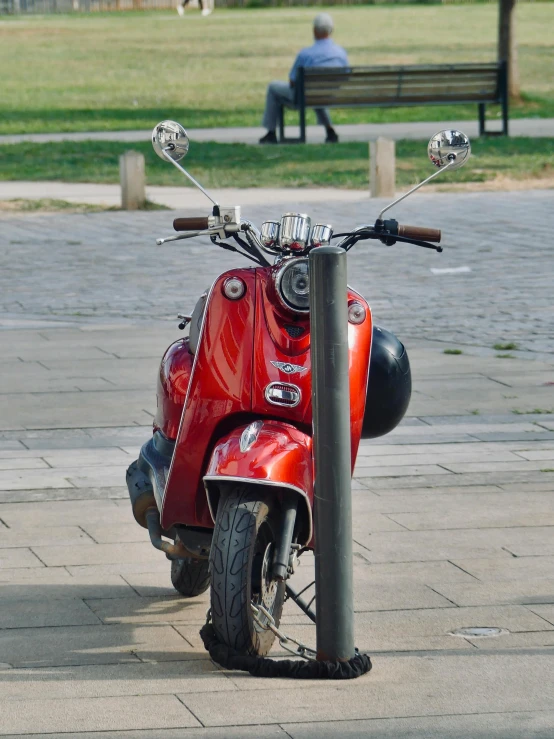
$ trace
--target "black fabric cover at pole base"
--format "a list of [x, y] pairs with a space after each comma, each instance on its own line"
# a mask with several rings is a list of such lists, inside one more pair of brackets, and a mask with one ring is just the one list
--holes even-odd
[[235, 650], [220, 642], [212, 625], [208, 623], [200, 629], [200, 635], [205, 647], [213, 661], [227, 669], [246, 671], [257, 677], [285, 677], [301, 679], [351, 679], [359, 677], [371, 670], [372, 664], [369, 655], [356, 653], [354, 657], [348, 661], [342, 662], [337, 662], [302, 660], [277, 660], [261, 657], [242, 655]]

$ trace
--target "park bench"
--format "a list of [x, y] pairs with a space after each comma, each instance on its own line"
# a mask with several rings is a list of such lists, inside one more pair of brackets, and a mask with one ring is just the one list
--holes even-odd
[[[479, 135], [498, 133], [508, 135], [508, 95], [506, 62], [494, 63], [472, 63], [445, 65], [357, 67], [322, 67], [299, 68], [296, 79], [294, 108], [298, 109], [300, 118], [300, 139], [286, 139], [284, 135], [284, 107], [280, 109], [279, 126], [281, 142], [306, 142], [306, 109], [311, 108], [384, 107], [476, 103], [479, 111]], [[485, 130], [485, 107], [487, 103], [501, 103], [503, 127], [501, 132], [491, 132]]]

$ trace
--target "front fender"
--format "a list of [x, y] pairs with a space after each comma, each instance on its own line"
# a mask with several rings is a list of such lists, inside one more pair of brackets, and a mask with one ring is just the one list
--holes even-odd
[[283, 495], [297, 494], [305, 505], [299, 507], [301, 544], [308, 544], [312, 538], [313, 476], [312, 437], [291, 425], [280, 421], [266, 420], [235, 429], [217, 442], [214, 448], [203, 479], [211, 515], [214, 522], [220, 497], [228, 491], [230, 486], [238, 482], [264, 487], [282, 499]]

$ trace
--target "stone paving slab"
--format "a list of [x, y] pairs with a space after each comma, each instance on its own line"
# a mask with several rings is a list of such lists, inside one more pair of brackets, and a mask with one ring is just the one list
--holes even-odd
[[39, 527], [30, 529], [18, 528], [15, 530], [8, 529], [1, 532], [1, 546], [3, 550], [12, 547], [18, 547], [16, 548], [56, 544], [66, 546], [78, 545], [84, 541], [90, 541], [90, 537], [80, 527], [62, 526], [49, 528]]
[[[372, 562], [390, 562], [440, 560], [452, 558], [495, 556], [514, 556], [505, 549], [516, 544], [516, 529], [497, 529], [493, 528], [483, 529], [428, 531], [416, 531], [373, 533], [361, 526], [354, 533], [355, 540], [369, 551], [368, 556]], [[529, 544], [534, 550], [549, 539], [552, 532], [547, 528], [542, 530], [541, 542]], [[517, 539], [529, 537], [529, 529], [522, 529], [523, 536]], [[533, 528], [533, 540], [537, 535], [538, 528]]]
[[207, 693], [223, 691], [236, 691], [237, 687], [222, 670], [216, 670], [209, 659], [195, 661], [163, 663], [139, 662], [128, 664], [74, 666], [70, 667], [16, 669], [0, 671], [4, 698], [16, 701], [28, 701], [30, 695], [39, 695], [44, 700], [144, 695], [164, 695], [180, 692], [196, 692]]
[[[42, 525], [47, 527], [58, 526], [62, 523], [66, 526], [78, 526], [84, 523], [100, 523], [109, 520], [110, 524], [119, 520], [129, 523], [130, 502], [126, 498], [127, 505], [122, 507], [116, 505], [115, 501], [111, 500], [104, 502], [100, 505], [94, 500], [83, 500], [52, 502], [38, 502], [30, 506], [23, 503], [5, 503], [0, 508], [2, 520], [12, 528], [20, 527], [25, 528], [32, 525]], [[123, 464], [120, 469], [125, 469]]]
[[[522, 486], [521, 491], [541, 489], [542, 484], [546, 490], [551, 487], [550, 474], [539, 471], [517, 472], [512, 471], [508, 473], [493, 472], [467, 473], [445, 478], [443, 475], [427, 476], [413, 476], [386, 478], [358, 478], [358, 481], [371, 490], [381, 496], [403, 494], [409, 489], [434, 488], [439, 489], [444, 484], [449, 487], [466, 486], [469, 493], [475, 487], [495, 484], [503, 487], [510, 485], [517, 491], [519, 482]], [[457, 485], [452, 485], [453, 481]]]
[[[47, 566], [60, 566], [95, 565], [108, 564], [115, 561], [120, 564], [135, 563], [141, 560], [147, 561], [151, 558], [152, 550], [150, 542], [145, 539], [143, 543], [109, 544], [100, 544], [88, 543], [76, 548], [60, 546], [37, 546], [32, 549]], [[129, 510], [129, 515], [133, 514]]]
[[554, 555], [536, 555], [538, 556], [514, 557], [510, 560], [499, 558], [484, 558], [452, 559], [453, 564], [481, 581], [508, 581], [515, 579], [522, 582], [526, 582], [531, 579], [552, 577], [554, 570]]
[[[529, 606], [530, 610], [540, 616], [544, 619], [549, 623], [554, 626], [554, 603], [551, 602], [549, 605], [535, 605]], [[550, 597], [550, 601], [554, 601], [554, 597]]]
[[[243, 726], [238, 728], [228, 727], [223, 728], [173, 729], [159, 729], [157, 725], [145, 730], [138, 730], [110, 732], [97, 731], [91, 732], [67, 733], [63, 734], [64, 739], [286, 739], [291, 736], [283, 729], [275, 725], [263, 726], [257, 724], [253, 727]], [[44, 736], [43, 734], [7, 735], [6, 739], [33, 739]]]
[[[342, 720], [346, 714], [352, 719], [374, 717], [427, 715], [451, 713], [506, 711], [552, 710], [553, 698], [544, 692], [544, 681], [551, 681], [551, 655], [501, 655], [494, 657], [474, 654], [470, 656], [410, 657], [394, 657], [376, 661], [381, 675], [372, 683], [369, 675], [356, 683], [343, 686], [326, 686], [310, 690], [307, 694], [295, 688], [280, 689], [278, 701], [266, 701], [264, 713], [270, 723]], [[182, 695], [182, 700], [206, 726], [250, 724], [257, 720], [258, 702], [244, 701], [238, 704], [234, 695], [227, 693], [212, 694], [209, 705], [199, 695]], [[397, 704], [401, 692], [402, 704]], [[268, 683], [266, 690], [273, 690]], [[245, 689], [250, 683], [245, 681]]]
[[88, 487], [79, 489], [74, 487], [62, 488], [37, 489], [33, 490], [24, 489], [16, 491], [12, 490], [0, 491], [0, 503], [31, 502], [58, 501], [93, 500], [99, 500], [123, 498], [128, 499], [127, 487]]
[[[152, 624], [132, 626], [127, 624], [99, 625], [97, 618], [94, 625], [61, 628], [51, 627], [12, 629], [3, 633], [0, 642], [0, 661], [16, 667], [48, 667], [94, 665], [110, 665], [124, 663], [140, 664], [144, 661], [164, 662], [175, 661], [181, 663], [192, 660], [206, 660], [205, 652], [191, 648], [189, 643], [175, 629], [163, 624]], [[186, 664], [182, 671], [186, 672]]]
[[105, 624], [122, 623], [128, 624], [143, 623], [174, 623], [181, 622], [197, 624], [199, 628], [206, 620], [206, 611], [209, 606], [208, 599], [204, 597], [189, 599], [180, 598], [175, 594], [172, 598], [141, 597], [137, 595], [123, 599], [88, 600], [87, 604], [91, 611]]
[[168, 567], [167, 562], [159, 558], [149, 559], [143, 561], [121, 562], [116, 561], [109, 564], [103, 564], [66, 566], [67, 571], [72, 575], [96, 576], [101, 577], [114, 574], [121, 575], [125, 577], [130, 574], [141, 573], [157, 573], [162, 582], [166, 583], [168, 576]]
[[[476, 515], [476, 511], [483, 510], [483, 516], [478, 523], [500, 515], [530, 514], [529, 508], [550, 512], [552, 503], [550, 492], [547, 487], [543, 490], [527, 490], [524, 498], [519, 490], [507, 491], [497, 486], [467, 486], [469, 487], [417, 488], [401, 492], [394, 496], [386, 496], [367, 491], [357, 491], [353, 498], [353, 508], [357, 515], [367, 515], [380, 511], [393, 521], [400, 515], [424, 516], [440, 513], [436, 510], [447, 502], [448, 508], [443, 517], [438, 515], [437, 520], [448, 521], [448, 517]], [[406, 529], [411, 527], [402, 524]]]
[[136, 728], [147, 728], [154, 724], [158, 727], [192, 727], [202, 725], [175, 695], [142, 696], [123, 696], [100, 698], [79, 698], [48, 700], [7, 701], [3, 713], [0, 731], [5, 734], [15, 731], [27, 732], [38, 730], [47, 733], [63, 734], [77, 725], [84, 731], [97, 730], [114, 730]]
[[393, 583], [400, 581], [408, 580], [414, 583], [423, 583], [435, 587], [437, 583], [463, 583], [474, 582], [477, 578], [452, 562], [446, 560], [427, 562], [375, 563], [370, 562], [365, 558], [370, 556], [367, 550], [363, 550], [364, 555], [355, 550], [355, 557], [364, 559], [364, 565], [375, 582], [383, 582]]
[[3, 569], [36, 567], [37, 565], [41, 564], [37, 556], [32, 553], [31, 550], [23, 548], [13, 549], [0, 549], [0, 574]]
[[[430, 512], [424, 514], [414, 513], [401, 513], [391, 514], [392, 520], [411, 530], [469, 529], [482, 528], [483, 520], [483, 514], [476, 510], [467, 510], [467, 504], [463, 512], [455, 512], [451, 510], [446, 513]], [[554, 502], [549, 494], [545, 499], [542, 506], [538, 505], [533, 512], [525, 511], [523, 505], [518, 507], [514, 510], [509, 510], [509, 500], [502, 504], [500, 508], [495, 506], [487, 510], [487, 528], [504, 528], [522, 526], [554, 526]]]
[[[73, 576], [64, 568], [51, 568], [44, 568], [40, 573], [15, 570], [10, 573], [2, 572], [0, 576], [0, 596], [7, 604], [10, 600], [17, 601], [55, 601], [69, 599], [83, 600], [105, 598], [122, 598], [129, 597], [135, 594], [135, 590], [121, 575], [105, 575], [102, 579], [92, 576]], [[10, 578], [2, 579], [1, 575], [11, 574]], [[22, 578], [17, 576], [22, 572], [27, 572]]]
[[[517, 604], [533, 606], [537, 604], [548, 604], [554, 602], [554, 571], [548, 579], [508, 582], [466, 583], [462, 585], [451, 583], [437, 584], [436, 588], [438, 592], [450, 601], [458, 606], [495, 605], [502, 605]], [[545, 615], [540, 611], [538, 615]], [[537, 612], [533, 607], [533, 612]]]
[[[518, 605], [504, 605], [500, 606], [468, 606], [385, 611], [361, 611], [356, 614], [356, 638], [360, 649], [371, 649], [372, 641], [380, 638], [389, 639], [396, 637], [442, 637], [449, 636], [450, 632], [467, 626], [467, 624], [492, 625], [505, 629], [510, 633], [540, 631], [553, 631], [553, 624], [539, 615], [541, 609], [549, 609], [553, 606], [543, 605], [522, 606]], [[296, 615], [284, 618], [285, 623], [301, 622], [304, 617]], [[456, 649], [460, 646], [456, 637], [450, 637], [450, 649]], [[503, 637], [498, 637], [495, 646], [500, 647]]]
[[3, 603], [0, 615], [0, 629], [20, 629], [50, 627], [59, 627], [85, 625], [89, 624], [95, 625], [101, 621], [81, 600], [70, 600], [64, 601], [63, 608], [55, 601], [50, 600], [42, 603], [38, 608], [36, 603], [25, 600], [10, 599], [11, 601]]
[[38, 459], [9, 458], [5, 459], [0, 459], [0, 471], [18, 469], [48, 469], [48, 466], [44, 460]]
[[413, 739], [418, 736], [428, 739], [504, 739], [551, 739], [554, 722], [554, 712], [548, 711], [534, 713], [508, 711], [503, 713], [489, 713], [476, 715], [466, 715], [462, 714], [427, 718], [413, 717], [401, 719], [342, 721], [338, 725], [331, 722], [321, 722], [301, 724], [287, 724], [283, 725], [291, 739], [335, 739], [339, 730], [341, 739], [360, 739], [364, 737], [371, 737], [375, 739]]

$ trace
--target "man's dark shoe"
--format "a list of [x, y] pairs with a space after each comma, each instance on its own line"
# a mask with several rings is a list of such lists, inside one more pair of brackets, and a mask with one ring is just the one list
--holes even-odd
[[277, 144], [278, 142], [275, 131], [269, 131], [266, 135], [259, 139], [259, 143], [262, 144]]
[[337, 133], [336, 132], [333, 128], [329, 128], [328, 130], [327, 128], [327, 135], [325, 141], [325, 143], [337, 143], [339, 142], [339, 138]]

